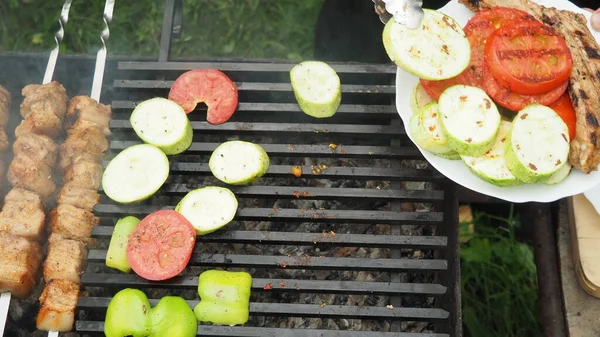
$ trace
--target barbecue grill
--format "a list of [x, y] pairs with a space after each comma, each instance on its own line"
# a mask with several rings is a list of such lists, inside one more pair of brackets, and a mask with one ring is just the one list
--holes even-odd
[[[427, 164], [407, 136], [394, 104], [396, 67], [392, 64], [330, 63], [342, 80], [343, 102], [334, 118], [319, 120], [305, 116], [295, 102], [289, 79], [292, 63], [267, 60], [207, 60], [187, 62], [170, 60], [171, 41], [180, 34], [182, 27], [181, 1], [166, 0], [158, 61], [119, 61], [109, 103], [113, 108], [112, 137], [105, 164], [121, 150], [140, 142], [129, 123], [129, 116], [136, 103], [157, 96], [165, 97], [173, 81], [185, 71], [198, 68], [216, 68], [224, 72], [236, 83], [240, 93], [239, 107], [230, 122], [220, 125], [207, 124], [201, 107], [189, 115], [194, 131], [194, 142], [184, 154], [170, 157], [171, 175], [159, 192], [144, 202], [132, 205], [116, 204], [104, 195], [94, 211], [102, 222], [94, 231], [95, 246], [89, 251], [87, 268], [82, 278], [82, 289], [74, 331], [83, 336], [103, 335], [104, 316], [111, 296], [125, 287], [143, 289], [154, 306], [161, 293], [183, 296], [193, 307], [198, 301], [196, 290], [200, 271], [214, 268], [249, 271], [253, 276], [250, 321], [244, 326], [199, 325], [198, 336], [389, 336], [422, 337], [462, 336], [460, 301], [457, 198], [454, 185]], [[127, 215], [142, 217], [158, 209], [172, 209], [189, 190], [206, 185], [223, 185], [211, 176], [207, 158], [219, 144], [233, 138], [259, 143], [271, 157], [271, 167], [263, 178], [249, 186], [228, 187], [237, 195], [240, 207], [234, 221], [218, 232], [198, 238], [190, 263], [182, 275], [164, 282], [149, 282], [133, 274], [121, 274], [103, 265], [115, 221]], [[375, 322], [359, 330], [348, 331], [348, 321]], [[311, 319], [326, 321], [315, 328], [303, 323]], [[292, 166], [301, 166], [301, 177], [292, 174]], [[307, 300], [306, 294], [317, 294], [321, 302]], [[300, 317], [296, 324], [282, 323]]]

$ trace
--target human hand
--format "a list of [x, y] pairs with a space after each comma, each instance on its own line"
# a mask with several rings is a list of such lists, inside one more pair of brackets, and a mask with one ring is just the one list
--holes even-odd
[[600, 8], [594, 11], [594, 10], [587, 8], [583, 8], [586, 10], [590, 12], [592, 12], [591, 21], [592, 28], [596, 30], [596, 31], [600, 31]]

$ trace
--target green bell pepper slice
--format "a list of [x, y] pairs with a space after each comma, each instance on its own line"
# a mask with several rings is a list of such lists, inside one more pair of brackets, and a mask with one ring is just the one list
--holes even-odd
[[197, 322], [194, 313], [188, 304], [183, 298], [175, 296], [164, 296], [159, 302], [151, 311], [152, 331], [149, 337], [195, 337], [197, 333]]
[[197, 321], [191, 308], [183, 298], [174, 296], [164, 296], [153, 309], [145, 294], [138, 290], [129, 288], [120, 291], [113, 298], [109, 304], [105, 321], [104, 332], [107, 337], [124, 337], [128, 336], [139, 337], [195, 337], [197, 333]]
[[199, 277], [198, 293], [201, 300], [194, 309], [194, 312], [197, 320], [203, 322], [208, 322], [219, 325], [238, 325], [245, 324], [249, 318], [249, 308], [252, 280], [251, 275], [245, 272], [232, 272], [217, 270], [210, 270], [202, 273]]
[[140, 219], [132, 216], [128, 216], [118, 220], [115, 225], [106, 256], [106, 266], [112, 268], [117, 269], [125, 273], [129, 273], [131, 269], [127, 259], [127, 247], [129, 235], [130, 235], [140, 222]]
[[141, 290], [127, 288], [120, 291], [112, 298], [108, 306], [105, 321], [104, 330], [106, 337], [122, 337], [126, 336], [141, 337], [145, 337], [149, 335], [151, 331], [151, 323], [150, 316], [151, 306], [145, 294]]

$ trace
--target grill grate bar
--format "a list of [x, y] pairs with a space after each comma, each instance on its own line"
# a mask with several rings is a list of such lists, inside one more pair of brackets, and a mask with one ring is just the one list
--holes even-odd
[[[298, 280], [294, 279], [269, 279], [253, 278], [252, 291], [263, 291], [266, 286], [270, 287], [269, 291], [278, 292], [323, 293], [358, 294], [397, 295], [415, 295], [419, 294], [430, 295], [442, 295], [446, 293], [446, 287], [436, 284], [402, 283], [369, 282], [341, 281]], [[198, 288], [198, 277], [181, 276], [162, 282], [155, 282], [149, 281], [132, 274], [82, 274], [82, 281], [91, 286], [100, 286], [111, 287], [118, 283], [120, 287], [146, 287], [179, 289], [183, 288], [194, 289]]]
[[[280, 72], [289, 72], [296, 63], [271, 63], [249, 62], [246, 59], [245, 62], [147, 62], [131, 61], [119, 62], [118, 67], [121, 70], [168, 71], [175, 71], [179, 72], [191, 70], [199, 68], [209, 68], [218, 69], [225, 72], [257, 72], [261, 73]], [[368, 74], [396, 74], [397, 70], [396, 66], [392, 64], [343, 63], [327, 62], [337, 73]]]
[[[346, 210], [283, 209], [263, 208], [243, 208], [238, 210], [235, 220], [242, 220], [271, 221], [281, 220], [293, 221], [304, 221], [309, 220], [315, 222], [320, 222], [324, 221], [331, 222], [364, 223], [396, 223], [416, 225], [439, 225], [443, 220], [443, 213], [439, 212], [398, 212], [388, 211]], [[140, 215], [144, 216], [156, 211], [158, 207], [150, 205], [135, 205], [127, 206], [108, 204], [98, 204], [94, 209], [96, 213], [106, 216]], [[174, 206], [168, 206], [161, 207], [161, 209], [174, 209]]]
[[[248, 255], [226, 254], [198, 254], [196, 249], [190, 260], [190, 265], [217, 267], [263, 268], [302, 269], [355, 270], [394, 271], [418, 271], [422, 272], [441, 271], [447, 270], [447, 261], [443, 260], [425, 259], [395, 259], [358, 258], [295, 256], [290, 257], [285, 256]], [[104, 262], [106, 258], [106, 250], [90, 250], [88, 256], [88, 261], [93, 262]]]
[[[446, 247], [447, 243], [447, 238], [442, 236], [411, 236], [387, 235], [352, 234], [313, 233], [250, 231], [224, 231], [214, 233], [208, 236], [198, 236], [196, 242], [209, 243], [261, 244], [280, 245], [284, 244], [295, 245], [326, 245], [350, 247], [354, 246], [361, 247], [396, 248], [399, 247], [425, 249], [437, 249]], [[109, 238], [112, 234], [114, 228], [111, 226], [99, 226], [93, 229], [94, 237], [100, 237]]]
[[[289, 144], [258, 144], [271, 156], [303, 157], [318, 156], [323, 158], [338, 157], [344, 157], [348, 158], [357, 157], [364, 157], [374, 159], [422, 159], [422, 155], [416, 147], [404, 148], [395, 148], [388, 146], [354, 146], [338, 145], [335, 150], [328, 145], [311, 145]], [[211, 154], [221, 143], [206, 143], [194, 142], [186, 152], [190, 154]], [[119, 151], [136, 144], [141, 144], [141, 141], [110, 141], [110, 149]]]
[[[368, 199], [389, 200], [402, 199], [406, 201], [421, 202], [443, 201], [443, 191], [439, 190], [388, 190], [368, 188], [329, 188], [307, 187], [279, 186], [231, 186], [220, 183], [215, 183], [214, 186], [220, 186], [227, 187], [238, 196], [248, 198], [262, 198], [297, 199], [309, 199], [328, 200], [333, 199], [337, 200], [342, 199]], [[184, 195], [197, 187], [182, 183], [171, 183], [161, 189], [161, 195]]]
[[[218, 125], [213, 125], [207, 122], [191, 121], [191, 125], [195, 132], [214, 133], [234, 132], [237, 134], [245, 132], [260, 133], [293, 133], [297, 134], [304, 133], [331, 133], [352, 135], [361, 134], [383, 137], [406, 135], [406, 131], [402, 128], [389, 126], [375, 125], [330, 124], [310, 124], [288, 123], [262, 123], [240, 122], [227, 123]], [[109, 127], [114, 131], [131, 130], [131, 125], [129, 120], [124, 120], [112, 119]]]
[[[408, 169], [399, 170], [388, 168], [350, 167], [333, 167], [331, 166], [326, 169], [313, 172], [314, 167], [306, 165], [299, 165], [302, 172], [302, 178], [334, 179], [377, 180], [426, 181], [442, 182], [445, 177], [436, 171]], [[169, 165], [171, 174], [192, 174], [198, 176], [203, 174], [210, 175], [212, 174], [207, 163], [187, 162], [173, 162]], [[285, 177], [289, 178], [291, 173], [291, 165], [270, 165], [268, 172], [264, 176], [265, 178], [274, 177]], [[108, 160], [103, 162], [104, 168], [108, 164]]]
[[[157, 80], [114, 80], [114, 88], [137, 89], [170, 89], [174, 82], [175, 81]], [[391, 85], [362, 85], [342, 84], [341, 89], [343, 94], [395, 94], [395, 86]], [[239, 91], [281, 91], [288, 92], [292, 91], [291, 84], [287, 83], [248, 82], [234, 82]]]
[[[435, 308], [392, 308], [365, 306], [331, 305], [300, 304], [276, 303], [262, 303], [252, 302], [250, 305], [250, 314], [260, 316], [312, 317], [342, 319], [340, 318], [359, 319], [378, 319], [383, 318], [393, 320], [440, 320], [447, 319], [449, 315], [446, 310]], [[110, 298], [88, 297], [81, 297], [78, 304], [80, 308], [88, 309], [106, 309], [110, 301]], [[200, 302], [196, 300], [187, 300], [187, 303], [193, 308]], [[158, 303], [158, 299], [149, 299], [150, 304], [154, 306]]]
[[[389, 332], [353, 331], [342, 331], [328, 330], [306, 329], [264, 328], [252, 327], [232, 327], [204, 325], [198, 325], [197, 336], [212, 337], [218, 337], [222, 336], [233, 337], [313, 337], [317, 336], [322, 337], [414, 337], [449, 337], [449, 334], [427, 333], [411, 333]], [[76, 323], [76, 331], [90, 333], [103, 331], [104, 324], [102, 322], [80, 321]]]
[[[301, 111], [297, 104], [285, 103], [258, 103], [240, 102], [236, 111], [236, 113], [245, 112], [281, 112], [300, 113]], [[398, 115], [395, 107], [390, 105], [371, 105], [349, 104], [341, 104], [336, 114], [360, 114], [364, 113], [371, 114], [388, 114], [394, 116]], [[111, 106], [113, 110], [131, 110], [137, 106], [137, 102], [124, 100], [116, 100], [112, 102]], [[197, 107], [196, 110], [206, 110], [206, 108]]]

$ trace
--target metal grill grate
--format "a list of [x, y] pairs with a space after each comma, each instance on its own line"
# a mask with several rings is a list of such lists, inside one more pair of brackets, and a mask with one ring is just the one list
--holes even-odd
[[[251, 319], [247, 325], [238, 327], [199, 325], [198, 336], [389, 336], [424, 337], [461, 336], [457, 222], [457, 203], [454, 186], [433, 170], [426, 168], [418, 151], [407, 138], [393, 102], [395, 67], [388, 65], [358, 64], [332, 64], [344, 84], [342, 105], [335, 117], [319, 120], [304, 116], [295, 102], [289, 81], [290, 63], [228, 62], [161, 62], [120, 62], [114, 88], [111, 150], [107, 160], [123, 149], [139, 142], [129, 124], [129, 115], [137, 102], [157, 96], [166, 97], [173, 80], [184, 71], [197, 68], [217, 68], [226, 73], [239, 87], [240, 105], [232, 120], [216, 127], [205, 122], [205, 109], [199, 108], [189, 115], [194, 129], [194, 143], [186, 153], [171, 158], [171, 176], [161, 190], [146, 202], [134, 205], [116, 205], [104, 196], [95, 210], [103, 223], [93, 231], [98, 245], [88, 253], [88, 268], [82, 278], [84, 292], [80, 300], [76, 331], [83, 335], [102, 335], [104, 315], [111, 295], [127, 286], [142, 289], [152, 298], [172, 294], [184, 296], [193, 307], [198, 301], [196, 291], [199, 272], [212, 268], [249, 271], [253, 275]], [[182, 276], [163, 282], [148, 282], [132, 274], [121, 274], [104, 267], [106, 248], [116, 219], [128, 215], [142, 216], [159, 209], [172, 209], [186, 192], [205, 185], [223, 185], [212, 177], [207, 165], [208, 157], [219, 143], [233, 139], [240, 139], [259, 143], [270, 154], [271, 166], [267, 174], [251, 186], [229, 187], [239, 199], [240, 207], [235, 220], [222, 230], [199, 238], [189, 266]], [[285, 324], [292, 317], [331, 319], [342, 330], [346, 321], [365, 320], [384, 328], [380, 331], [344, 331], [310, 325]], [[166, 27], [172, 26], [173, 1], [167, 1]], [[302, 177], [294, 177], [290, 172], [292, 164], [302, 166]], [[413, 322], [423, 322], [421, 331], [406, 329]], [[359, 303], [352, 303], [352, 296], [368, 298]]]

